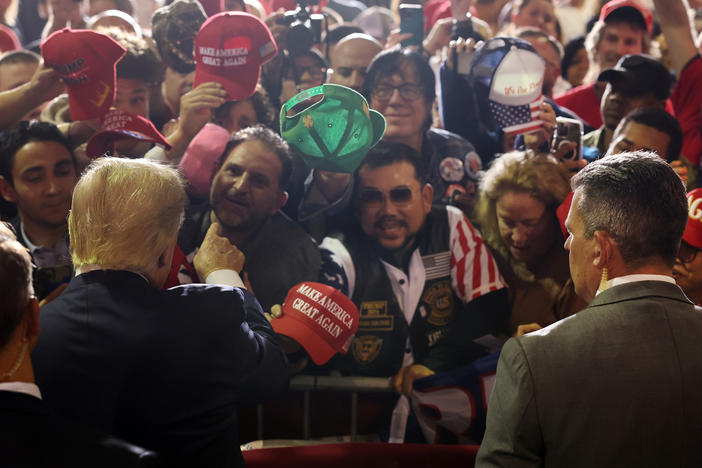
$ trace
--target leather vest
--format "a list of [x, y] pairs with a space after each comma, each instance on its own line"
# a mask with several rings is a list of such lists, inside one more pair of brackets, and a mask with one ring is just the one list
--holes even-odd
[[417, 234], [414, 249], [419, 249], [426, 275], [426, 279], [421, 297], [410, 324], [406, 320], [395, 295], [385, 269], [375, 251], [374, 242], [365, 235], [344, 237], [343, 241], [354, 262], [355, 272], [355, 288], [351, 299], [357, 305], [360, 315], [357, 334], [347, 354], [339, 357], [335, 367], [347, 373], [369, 376], [392, 376], [401, 368], [408, 335], [415, 362], [420, 362], [436, 344], [451, 325], [457, 312], [462, 306], [462, 302], [455, 294], [451, 286], [450, 268], [449, 223], [446, 208], [442, 206], [431, 209], [422, 228]]

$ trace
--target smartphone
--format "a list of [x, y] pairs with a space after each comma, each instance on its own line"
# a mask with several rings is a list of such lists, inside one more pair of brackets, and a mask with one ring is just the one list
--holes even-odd
[[552, 147], [554, 150], [557, 149], [561, 141], [566, 140], [577, 143], [577, 147], [564, 156], [565, 159], [576, 160], [582, 159], [583, 135], [583, 124], [580, 120], [563, 117], [557, 117], [556, 120], [557, 123], [554, 131]]
[[400, 18], [400, 33], [412, 33], [413, 36], [401, 42], [402, 47], [413, 46], [419, 46], [421, 47], [423, 39], [423, 13], [422, 6], [417, 4], [400, 4], [399, 8]]

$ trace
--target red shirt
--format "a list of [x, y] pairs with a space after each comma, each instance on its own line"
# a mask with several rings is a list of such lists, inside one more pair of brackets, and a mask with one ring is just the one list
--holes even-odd
[[695, 166], [699, 166], [702, 155], [702, 94], [699, 85], [702, 74], [702, 58], [698, 55], [689, 62], [682, 71], [671, 95], [671, 99], [675, 114], [683, 132], [683, 139], [682, 154]]

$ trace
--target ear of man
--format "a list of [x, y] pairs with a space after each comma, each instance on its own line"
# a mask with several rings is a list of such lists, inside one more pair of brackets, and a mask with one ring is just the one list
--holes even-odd
[[611, 269], [613, 266], [613, 262], [618, 247], [615, 241], [608, 232], [600, 230], [595, 231], [594, 236], [597, 246], [593, 260], [593, 265], [597, 268], [601, 270], [605, 268]]
[[0, 176], [0, 196], [8, 202], [13, 203], [17, 203], [17, 196], [15, 191], [9, 181], [2, 176]]

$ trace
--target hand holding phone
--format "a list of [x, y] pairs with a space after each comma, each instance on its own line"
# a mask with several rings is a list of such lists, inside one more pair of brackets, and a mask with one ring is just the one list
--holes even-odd
[[411, 33], [413, 36], [401, 42], [402, 47], [413, 46], [419, 46], [421, 47], [423, 39], [423, 13], [422, 6], [417, 4], [404, 4], [404, 3], [399, 6], [400, 19], [400, 33]]

